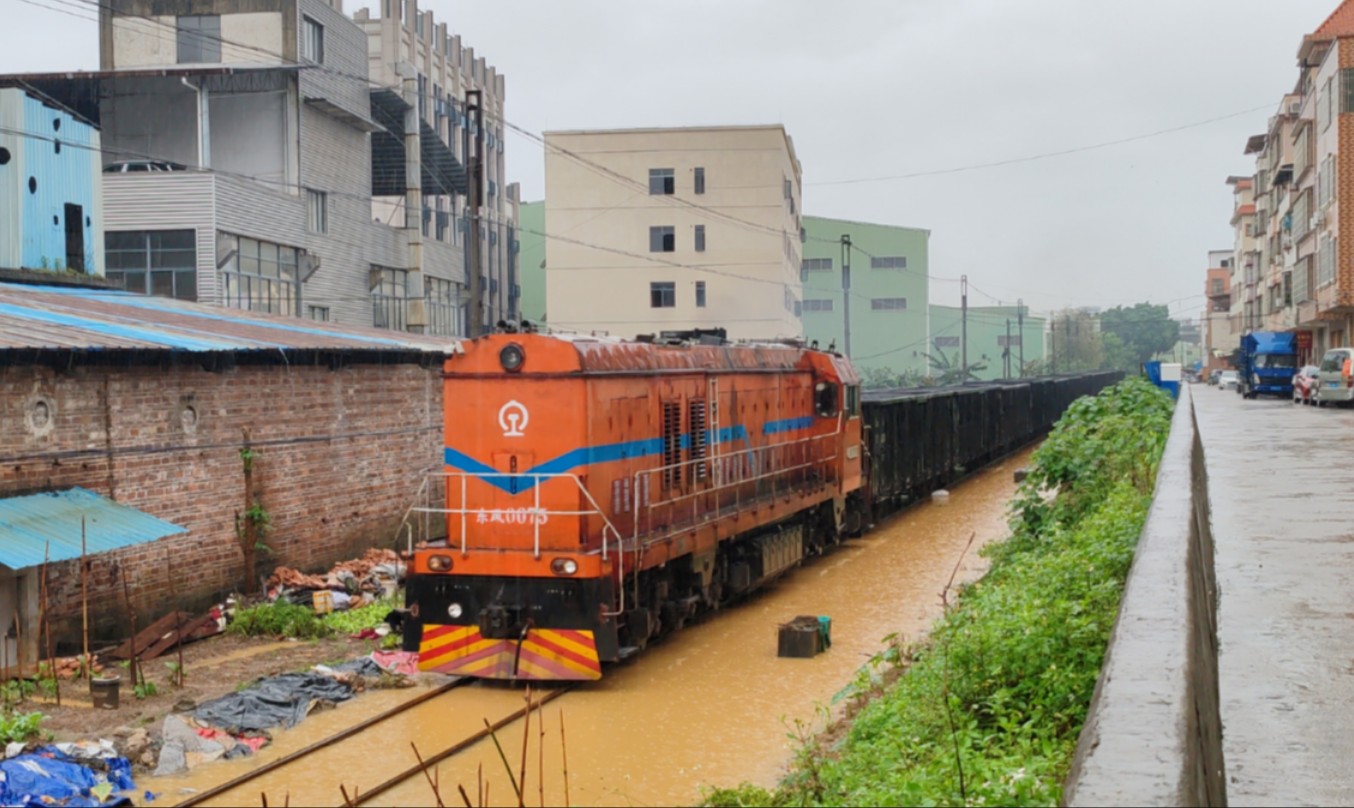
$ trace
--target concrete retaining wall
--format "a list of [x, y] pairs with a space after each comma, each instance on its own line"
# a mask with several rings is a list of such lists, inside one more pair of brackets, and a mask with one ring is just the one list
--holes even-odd
[[1157, 478], [1153, 504], [1141, 535], [1110, 644], [1064, 791], [1064, 806], [1135, 805], [1171, 806], [1226, 805], [1217, 673], [1216, 588], [1206, 469], [1191, 396], [1187, 386], [1183, 387]]

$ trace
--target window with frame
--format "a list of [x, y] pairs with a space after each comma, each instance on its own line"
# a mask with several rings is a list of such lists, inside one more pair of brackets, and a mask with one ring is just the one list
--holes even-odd
[[1346, 68], [1338, 71], [1338, 86], [1336, 91], [1340, 97], [1339, 113], [1345, 113], [1354, 112], [1354, 68]]
[[453, 336], [459, 334], [457, 318], [459, 307], [457, 284], [453, 281], [425, 275], [424, 281], [425, 293], [425, 306], [427, 315], [428, 333], [439, 335]]
[[871, 310], [884, 311], [903, 311], [907, 309], [907, 302], [906, 298], [871, 298]]
[[298, 312], [298, 265], [301, 251], [295, 248], [243, 237], [237, 239], [236, 256], [221, 273], [224, 304], [228, 307], [292, 316]]
[[676, 304], [675, 282], [650, 282], [650, 302], [651, 308], [673, 308]]
[[907, 269], [907, 260], [906, 256], [876, 256], [871, 258], [871, 269]]
[[330, 308], [326, 307], [310, 305], [307, 309], [308, 318], [315, 321], [324, 322], [330, 321]]
[[934, 344], [937, 349], [950, 348], [956, 348], [960, 347], [960, 337], [956, 336], [938, 336], [933, 339]]
[[370, 271], [369, 287], [372, 299], [374, 327], [402, 331], [407, 328], [408, 270], [403, 270], [373, 266]]
[[997, 340], [998, 347], [1017, 347], [1022, 345], [1022, 339], [1020, 335], [1013, 335], [1009, 336], [1003, 335], [998, 335]]
[[831, 299], [805, 299], [803, 302], [803, 312], [832, 312], [834, 309], [834, 301]]
[[324, 64], [324, 26], [307, 16], [303, 15], [302, 38], [301, 44], [302, 58], [314, 64]]
[[703, 281], [695, 281], [695, 305], [699, 308], [706, 308], [706, 283]]
[[309, 232], [322, 233], [327, 233], [327, 193], [306, 188], [308, 226]]
[[694, 193], [702, 196], [705, 192], [705, 169], [702, 167], [696, 167], [693, 171], [693, 179]]
[[706, 248], [706, 230], [704, 225], [694, 225], [694, 249], [698, 252], [704, 252]]
[[197, 301], [196, 231], [191, 230], [110, 232], [105, 233], [106, 279], [130, 292]]
[[221, 32], [219, 15], [183, 15], [178, 17], [176, 26], [177, 62], [181, 64], [221, 63]]
[[674, 170], [670, 168], [649, 169], [649, 195], [675, 195], [675, 177]]
[[675, 252], [675, 228], [672, 226], [654, 226], [649, 228], [650, 234], [650, 252]]
[[803, 272], [826, 271], [832, 271], [834, 268], [834, 259], [830, 258], [806, 258], [801, 261], [801, 268]]
[[1221, 295], [1224, 291], [1224, 285], [1222, 279], [1215, 278], [1211, 280], [1212, 295]]

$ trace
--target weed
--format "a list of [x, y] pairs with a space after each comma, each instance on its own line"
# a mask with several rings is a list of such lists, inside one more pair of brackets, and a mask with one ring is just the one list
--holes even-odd
[[21, 743], [40, 736], [40, 724], [46, 717], [41, 712], [17, 713], [0, 715], [0, 744]]
[[153, 682], [144, 680], [134, 685], [133, 692], [136, 699], [143, 700], [158, 695], [158, 686]]
[[280, 601], [262, 604], [238, 611], [228, 629], [230, 633], [246, 636], [262, 636], [307, 639], [323, 637], [332, 633], [331, 627], [317, 617], [311, 608]]

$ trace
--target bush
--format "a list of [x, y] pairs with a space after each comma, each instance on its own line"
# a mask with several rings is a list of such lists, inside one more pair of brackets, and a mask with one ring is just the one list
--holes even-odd
[[331, 634], [333, 629], [316, 616], [310, 607], [293, 604], [281, 600], [262, 604], [239, 610], [227, 630], [231, 633], [246, 636], [286, 637], [304, 639], [320, 638]]
[[37, 737], [40, 731], [40, 724], [46, 717], [42, 713], [35, 712], [26, 714], [16, 713], [0, 715], [0, 744], [22, 743]]
[[958, 603], [940, 620], [897, 685], [859, 712], [841, 744], [829, 754], [810, 741], [776, 793], [749, 787], [711, 792], [706, 799], [712, 805], [967, 804], [1056, 805], [1098, 675], [1150, 496], [1173, 407], [1170, 397], [1145, 382], [1131, 380], [1073, 404], [1034, 456], [1032, 470], [1015, 498], [1011, 539], [987, 549], [993, 565], [985, 578], [965, 588]]

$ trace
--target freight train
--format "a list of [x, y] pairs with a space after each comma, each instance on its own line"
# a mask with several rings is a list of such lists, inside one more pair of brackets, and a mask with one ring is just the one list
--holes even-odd
[[625, 659], [664, 634], [749, 593], [891, 512], [1043, 434], [1076, 397], [1097, 392], [1118, 378], [1111, 373], [865, 396], [850, 361], [836, 353], [794, 344], [732, 343], [696, 331], [671, 338], [633, 341], [562, 334], [498, 333], [466, 342], [444, 365], [445, 458], [434, 483], [446, 498], [434, 511], [446, 518], [447, 538], [412, 553], [402, 639], [422, 670], [493, 679], [588, 680], [601, 678], [603, 663]]

